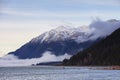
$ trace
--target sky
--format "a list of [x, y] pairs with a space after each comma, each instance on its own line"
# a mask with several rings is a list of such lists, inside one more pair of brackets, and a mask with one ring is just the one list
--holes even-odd
[[103, 20], [113, 19], [117, 19], [120, 20], [120, 0], [0, 0], [0, 57], [8, 53], [9, 52], [14, 51], [33, 38], [39, 35], [44, 32], [49, 30], [55, 28], [60, 25], [69, 25], [76, 26], [85, 25], [89, 25], [94, 18], [99, 18]]

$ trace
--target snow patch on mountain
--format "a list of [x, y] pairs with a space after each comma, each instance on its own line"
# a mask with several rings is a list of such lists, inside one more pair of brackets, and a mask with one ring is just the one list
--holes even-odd
[[87, 26], [83, 25], [85, 26], [80, 26], [76, 27], [64, 25], [62, 26], [60, 26], [56, 28], [44, 33], [36, 38], [32, 39], [31, 43], [32, 42], [41, 42], [39, 43], [45, 42], [49, 42], [47, 43], [58, 41], [73, 40], [79, 43], [80, 43], [90, 40], [94, 40], [100, 37], [104, 37], [109, 35], [114, 31], [120, 27], [120, 21], [118, 20], [112, 19], [107, 21], [103, 21], [99, 19], [95, 20], [89, 25]]
[[89, 37], [91, 34], [89, 30], [90, 29], [86, 27], [88, 26], [85, 26], [86, 28], [87, 29], [83, 28], [83, 26], [75, 28], [76, 27], [66, 26], [60, 26], [55, 29], [53, 29], [48, 32], [46, 32], [36, 38], [33, 39], [32, 42], [36, 42], [40, 41], [42, 44], [42, 42], [46, 42], [50, 43], [48, 42], [62, 41], [69, 40], [73, 40], [79, 43], [82, 42], [87, 41]]

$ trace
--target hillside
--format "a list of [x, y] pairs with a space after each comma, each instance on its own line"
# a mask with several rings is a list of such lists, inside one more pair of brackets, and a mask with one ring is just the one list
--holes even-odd
[[75, 65], [80, 66], [90, 65], [95, 66], [93, 65], [98, 66], [96, 65], [100, 66], [104, 66], [108, 65], [106, 66], [111, 65], [109, 66], [114, 65], [120, 65], [120, 28], [119, 28], [110, 35], [104, 39], [99, 42], [100, 43], [95, 44], [83, 51], [78, 53], [78, 54], [75, 55], [70, 58], [69, 60], [65, 59], [63, 62], [64, 65], [69, 65], [73, 66], [73, 65], [77, 66]]
[[90, 24], [87, 26], [79, 26], [77, 27], [64, 25], [43, 33], [44, 34], [41, 34], [37, 37], [34, 38], [25, 44], [23, 45], [15, 51], [13, 52], [11, 52], [7, 55], [11, 55], [11, 54], [20, 59], [24, 59], [39, 58], [43, 56], [46, 52], [52, 52], [50, 53], [56, 56], [61, 56], [65, 54], [68, 54], [70, 56], [74, 55], [79, 52], [89, 47], [93, 44], [94, 44], [99, 41], [105, 37], [109, 35], [114, 31], [120, 27], [120, 21], [118, 20], [112, 19], [110, 20], [104, 21], [98, 20], [94, 21]]
[[43, 56], [46, 51], [48, 51], [55, 55], [55, 56], [59, 56], [63, 55], [67, 53], [69, 55], [74, 55], [74, 53], [77, 53], [82, 50], [87, 48], [95, 42], [100, 40], [98, 39], [94, 40], [90, 40], [90, 39], [93, 35], [92, 33], [88, 33], [82, 29], [82, 31], [80, 27], [76, 28], [65, 26], [61, 26], [57, 28], [56, 28], [44, 33], [37, 37], [32, 39], [32, 40], [25, 44], [21, 47], [15, 51], [14, 52], [10, 52], [9, 54], [13, 54], [14, 55], [20, 59], [35, 58], [39, 58]]

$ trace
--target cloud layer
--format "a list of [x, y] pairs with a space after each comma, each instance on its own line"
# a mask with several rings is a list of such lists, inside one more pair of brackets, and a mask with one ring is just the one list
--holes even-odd
[[90, 38], [95, 39], [99, 37], [105, 37], [109, 35], [117, 29], [120, 28], [120, 21], [118, 20], [112, 19], [107, 21], [103, 21], [99, 19], [95, 20], [89, 25], [90, 31], [94, 33], [94, 36]]
[[60, 56], [56, 56], [50, 52], [48, 51], [44, 53], [43, 52], [43, 56], [39, 58], [27, 59], [18, 59], [16, 56], [12, 55], [8, 55], [0, 59], [0, 67], [13, 66], [30, 66], [30, 65], [39, 63], [44, 62], [50, 62], [57, 61], [61, 61], [66, 58], [67, 58], [67, 59], [71, 57], [71, 55], [65, 54]]

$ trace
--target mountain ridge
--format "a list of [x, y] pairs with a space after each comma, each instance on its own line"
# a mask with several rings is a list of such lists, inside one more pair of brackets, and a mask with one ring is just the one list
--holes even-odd
[[110, 34], [110, 33], [118, 28], [120, 24], [120, 21], [118, 20], [110, 20], [109, 22], [107, 21], [98, 21], [92, 22], [89, 26], [85, 26], [85, 28], [81, 27], [62, 26], [60, 26], [57, 28], [56, 28], [44, 33], [37, 37], [32, 39], [32, 40], [25, 44], [21, 47], [15, 51], [8, 54], [12, 54], [19, 58], [19, 59], [23, 59], [38, 58], [42, 57], [43, 54], [47, 51], [49, 51], [56, 56], [58, 56], [66, 54], [73, 55], [89, 47], [93, 44], [98, 42], [105, 37]]

